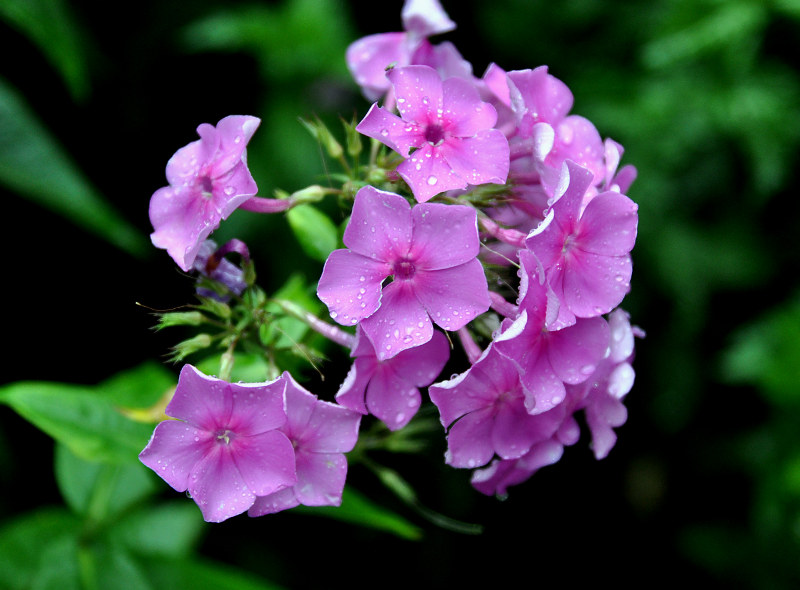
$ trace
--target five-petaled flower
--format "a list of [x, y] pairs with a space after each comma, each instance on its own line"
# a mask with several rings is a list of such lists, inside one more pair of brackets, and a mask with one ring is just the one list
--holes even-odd
[[425, 202], [440, 192], [488, 183], [502, 184], [506, 182], [509, 169], [509, 146], [505, 135], [494, 127], [498, 115], [491, 104], [481, 101], [477, 89], [467, 80], [454, 77], [442, 81], [438, 73], [428, 66], [416, 65], [391, 70], [387, 75], [394, 88], [400, 117], [374, 104], [356, 129], [360, 132], [383, 143], [407, 159], [397, 167], [397, 172], [407, 183], [418, 201]]
[[[334, 250], [326, 261], [318, 286], [318, 296], [328, 307], [332, 318], [344, 325], [360, 324], [374, 347], [378, 361], [390, 358], [402, 351], [428, 342], [434, 333], [431, 320], [446, 330], [457, 330], [489, 308], [488, 286], [481, 263], [477, 259], [480, 247], [475, 209], [465, 206], [424, 203], [413, 207], [401, 196], [366, 186], [357, 193], [350, 221], [342, 238], [348, 249]], [[383, 280], [393, 275], [394, 280], [383, 288]]]
[[258, 496], [268, 495], [295, 483], [295, 454], [292, 444], [284, 433], [279, 430], [287, 420], [284, 405], [285, 380], [281, 378], [267, 383], [235, 384], [204, 375], [191, 365], [184, 365], [174, 396], [166, 409], [166, 414], [178, 420], [165, 420], [159, 424], [139, 458], [177, 491], [188, 491], [199, 507], [206, 521], [219, 522], [248, 510]]
[[165, 249], [183, 271], [191, 269], [202, 243], [234, 210], [256, 194], [257, 186], [247, 166], [245, 147], [260, 123], [257, 117], [236, 115], [222, 118], [216, 127], [205, 123], [198, 126], [197, 132], [201, 139], [187, 145], [176, 152], [167, 164], [166, 173], [169, 186], [158, 189], [151, 198], [149, 212], [150, 220], [155, 230], [150, 237], [156, 247]]

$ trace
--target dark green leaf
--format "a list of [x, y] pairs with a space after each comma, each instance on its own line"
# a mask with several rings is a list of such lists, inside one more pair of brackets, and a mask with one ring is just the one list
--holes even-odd
[[383, 507], [373, 503], [364, 496], [348, 487], [344, 489], [342, 505], [338, 507], [310, 507], [300, 506], [294, 509], [299, 512], [332, 518], [355, 524], [388, 532], [409, 540], [420, 540], [423, 534], [421, 529], [410, 523], [402, 517]]
[[0, 388], [0, 402], [10, 406], [26, 419], [58, 441], [66, 445], [74, 453], [85, 460], [118, 463], [137, 460], [138, 453], [144, 448], [152, 431], [152, 425], [136, 422], [125, 417], [104, 397], [89, 387], [48, 382], [18, 382]]
[[149, 244], [138, 230], [118, 214], [116, 210], [101, 197], [91, 184], [75, 166], [63, 149], [27, 106], [23, 98], [0, 77], [0, 182], [20, 194], [61, 215], [130, 254], [140, 256], [149, 251]]

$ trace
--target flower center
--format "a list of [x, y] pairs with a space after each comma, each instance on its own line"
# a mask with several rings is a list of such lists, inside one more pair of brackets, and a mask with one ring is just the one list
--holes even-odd
[[401, 262], [395, 263], [393, 267], [394, 275], [396, 280], [409, 280], [414, 276], [415, 272], [415, 267], [410, 261], [406, 260], [402, 260]]
[[445, 136], [444, 131], [440, 125], [436, 124], [430, 124], [426, 127], [424, 136], [426, 141], [430, 143], [431, 145], [436, 146], [440, 145], [444, 140]]
[[234, 436], [234, 433], [229, 429], [219, 429], [215, 434], [216, 440], [222, 443], [226, 444], [230, 444], [231, 440]]
[[208, 176], [204, 176], [199, 179], [201, 188], [202, 196], [210, 200], [213, 196], [213, 185], [211, 180]]

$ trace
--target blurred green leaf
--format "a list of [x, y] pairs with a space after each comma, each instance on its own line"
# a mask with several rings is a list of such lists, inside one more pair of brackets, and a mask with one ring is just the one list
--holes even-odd
[[41, 123], [19, 94], [0, 77], [0, 183], [5, 185], [42, 206], [66, 217], [79, 226], [106, 240], [115, 246], [133, 255], [142, 256], [150, 249], [143, 235], [100, 196], [91, 184], [75, 166], [65, 151]]
[[[60, 576], [61, 585], [57, 587], [66, 590], [79, 588], [74, 556], [65, 563], [63, 559], [51, 564], [46, 561], [47, 554], [45, 550], [51, 544], [61, 545], [62, 554], [64, 543], [74, 545], [76, 536], [80, 529], [80, 520], [62, 508], [46, 508], [29, 513], [3, 525], [0, 529], [0, 587], [18, 590], [34, 588], [33, 581], [37, 575], [41, 577], [51, 570]], [[48, 583], [45, 587], [55, 587]]]
[[281, 590], [281, 587], [231, 567], [208, 560], [154, 560], [146, 561], [146, 569], [148, 576], [153, 582], [155, 588], [167, 590], [171, 589], [214, 590]]
[[132, 421], [120, 414], [109, 401], [90, 387], [50, 382], [17, 382], [0, 388], [0, 402], [9, 405], [18, 413], [37, 427], [68, 447], [78, 456], [87, 460], [119, 463], [136, 461], [139, 452], [144, 448], [152, 431], [152, 425]]
[[117, 523], [108, 533], [112, 538], [138, 555], [147, 556], [157, 556], [173, 558], [187, 558], [198, 543], [205, 525], [200, 512], [195, 504], [184, 500], [170, 502], [154, 506], [146, 506], [128, 515]]
[[337, 229], [329, 217], [311, 205], [299, 205], [289, 210], [287, 216], [290, 226], [306, 254], [317, 261], [324, 262], [332, 251], [337, 247], [338, 242]]
[[86, 461], [78, 457], [62, 444], [57, 444], [55, 451], [55, 475], [60, 490], [68, 506], [78, 514], [87, 515], [100, 519], [114, 515], [152, 494], [158, 489], [148, 469], [139, 463], [110, 464]]
[[643, 59], [646, 65], [653, 68], [675, 66], [677, 62], [696, 58], [703, 53], [729, 46], [738, 41], [754, 36], [764, 24], [767, 15], [764, 4], [743, 0], [737, 1], [731, 0], [717, 4], [716, 10], [710, 10], [711, 6], [693, 0], [689, 4], [684, 3], [688, 10], [696, 8], [706, 14], [693, 14], [685, 26], [656, 38], [644, 46]]
[[723, 355], [721, 367], [722, 377], [725, 381], [733, 383], [750, 383], [759, 387], [771, 402], [782, 405], [800, 405], [800, 297], [796, 297], [784, 305], [772, 310], [751, 325], [741, 328], [735, 333], [733, 342]]
[[300, 512], [327, 517], [391, 533], [408, 540], [420, 540], [423, 535], [423, 531], [395, 513], [370, 501], [364, 496], [350, 488], [346, 487], [343, 494], [342, 504], [338, 507], [313, 507], [299, 506], [293, 510]]
[[143, 408], [152, 406], [160, 400], [166, 391], [175, 386], [177, 378], [169, 369], [154, 361], [148, 361], [130, 370], [123, 371], [100, 383], [97, 387], [97, 391], [106, 399], [116, 405], [131, 408]]
[[183, 33], [183, 42], [188, 49], [194, 51], [233, 51], [248, 50], [261, 62], [262, 70], [267, 77], [288, 77], [308, 79], [322, 74], [347, 76], [343, 57], [346, 47], [353, 38], [343, 4], [334, 0], [291, 0], [276, 6], [254, 5], [228, 10], [201, 20], [186, 28]]
[[28, 37], [35, 43], [63, 78], [74, 99], [84, 99], [88, 92], [89, 80], [86, 58], [82, 42], [83, 34], [69, 4], [61, 0], [3, 0], [0, 4], [0, 17]]

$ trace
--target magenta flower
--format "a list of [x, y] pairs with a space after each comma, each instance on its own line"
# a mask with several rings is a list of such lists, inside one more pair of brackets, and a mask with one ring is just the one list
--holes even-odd
[[156, 191], [151, 198], [149, 213], [151, 222], [155, 230], [150, 236], [155, 247], [165, 249], [183, 271], [189, 271], [203, 241], [218, 227], [221, 220], [226, 218], [237, 208], [256, 194], [257, 187], [246, 165], [246, 146], [261, 120], [250, 116], [228, 116], [219, 121], [216, 127], [202, 123], [196, 130], [201, 139], [191, 143], [177, 151], [168, 162], [166, 172], [169, 185]]
[[475, 489], [487, 495], [495, 495], [501, 498], [507, 497], [507, 487], [524, 482], [542, 467], [557, 463], [563, 454], [564, 445], [554, 438], [534, 444], [525, 455], [518, 459], [494, 459], [491, 464], [484, 468], [475, 470], [470, 481]]
[[352, 450], [357, 440], [361, 416], [357, 413], [332, 403], [322, 401], [296, 383], [288, 372], [284, 372], [280, 379], [286, 383], [285, 396], [287, 421], [280, 429], [290, 441], [295, 450], [297, 483], [274, 493], [258, 497], [247, 513], [251, 516], [259, 516], [280, 511], [302, 504], [307, 506], [340, 505], [347, 472], [347, 463], [344, 453]]
[[449, 343], [442, 333], [435, 331], [431, 340], [423, 345], [403, 351], [391, 358], [382, 361], [378, 360], [374, 347], [360, 328], [351, 354], [355, 360], [344, 382], [336, 395], [336, 401], [343, 406], [363, 414], [372, 414], [385, 423], [390, 430], [397, 430], [405, 426], [416, 413], [422, 403], [419, 388], [430, 385], [439, 375], [449, 357]]
[[447, 381], [434, 384], [428, 389], [431, 400], [439, 408], [442, 426], [448, 428], [446, 462], [455, 467], [478, 467], [487, 464], [495, 454], [504, 459], [516, 459], [528, 452], [532, 445], [547, 440], [555, 434], [565, 417], [565, 405], [532, 416], [526, 409], [523, 390], [515, 365], [496, 351], [492, 343], [479, 360], [465, 372]]
[[526, 245], [538, 258], [545, 269], [548, 282], [561, 302], [557, 325], [569, 325], [575, 321], [575, 317], [588, 318], [608, 313], [619, 304], [629, 290], [632, 267], [630, 252], [635, 243], [638, 222], [637, 205], [627, 197], [617, 192], [608, 191], [595, 196], [582, 211], [583, 196], [591, 185], [593, 175], [590, 171], [568, 160], [564, 166], [561, 184], [568, 187], [552, 207], [553, 221], [543, 229], [534, 231], [526, 240]]
[[219, 522], [246, 511], [258, 496], [270, 494], [295, 483], [295, 454], [289, 439], [277, 429], [285, 423], [284, 396], [285, 383], [282, 379], [260, 384], [234, 384], [204, 375], [191, 365], [185, 365], [181, 372], [175, 394], [166, 409], [167, 415], [178, 419], [164, 421], [159, 424], [139, 458], [177, 491], [188, 491], [199, 507], [206, 521]]
[[467, 80], [460, 78], [449, 78], [443, 82], [435, 70], [427, 66], [418, 65], [392, 69], [387, 75], [394, 88], [398, 109], [402, 118], [374, 104], [356, 130], [383, 143], [407, 159], [397, 167], [398, 174], [406, 181], [419, 202], [424, 202], [443, 191], [487, 183], [504, 184], [507, 178], [509, 167], [509, 151], [508, 142], [503, 133], [493, 127], [498, 116], [492, 104], [481, 101], [477, 89]]
[[[404, 197], [367, 186], [357, 192], [350, 221], [342, 237], [347, 248], [332, 252], [325, 264], [318, 286], [318, 296], [328, 307], [332, 318], [342, 325], [353, 325], [359, 322], [375, 349], [378, 360], [383, 361], [405, 350], [428, 342], [434, 333], [431, 320], [445, 330], [457, 330], [489, 308], [488, 287], [482, 266], [476, 258], [480, 248], [475, 210], [465, 206], [436, 204], [419, 204], [412, 209]], [[394, 280], [383, 288], [382, 283], [390, 275]]]

